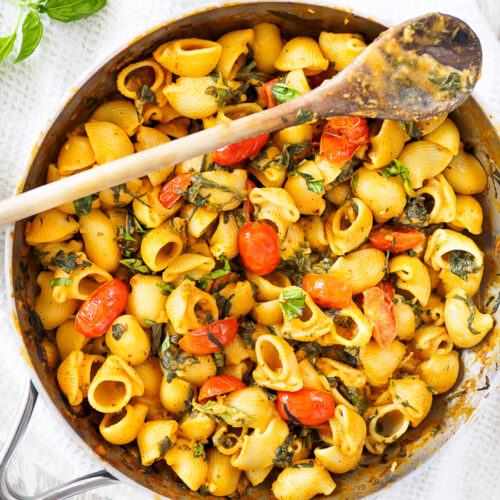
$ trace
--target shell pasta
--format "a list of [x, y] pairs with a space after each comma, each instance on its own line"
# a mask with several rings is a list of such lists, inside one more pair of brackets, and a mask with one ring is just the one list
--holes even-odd
[[[488, 179], [479, 161], [463, 147], [459, 130], [449, 115], [413, 123], [345, 116], [321, 120], [302, 112], [296, 125], [237, 143], [175, 165], [165, 164], [158, 171], [36, 215], [26, 224], [25, 239], [40, 266], [33, 309], [46, 333], [39, 345], [75, 418], [84, 412], [98, 430], [104, 447], [124, 444], [139, 467], [166, 467], [190, 489], [204, 495], [247, 498], [246, 488], [266, 483], [277, 500], [306, 500], [335, 491], [335, 476], [354, 470], [366, 454], [384, 456], [385, 450], [426, 419], [436, 396], [451, 390], [459, 378], [461, 348], [473, 348], [493, 329], [493, 319], [476, 299], [487, 258], [474, 238], [483, 231], [483, 210], [475, 196], [485, 188]], [[321, 32], [318, 40], [305, 35], [287, 39], [277, 25], [266, 22], [227, 33], [214, 40], [199, 38], [165, 39], [146, 60], [124, 63], [116, 77], [117, 94], [85, 115], [89, 118], [70, 132], [48, 167], [46, 181], [51, 182], [202, 130], [224, 124], [301, 96], [346, 67], [367, 47], [359, 34]]]

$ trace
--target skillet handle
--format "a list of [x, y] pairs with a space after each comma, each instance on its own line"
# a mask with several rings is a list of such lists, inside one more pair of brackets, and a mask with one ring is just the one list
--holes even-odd
[[9, 465], [12, 459], [17, 447], [25, 432], [29, 423], [39, 393], [29, 379], [23, 398], [23, 404], [19, 410], [12, 428], [3, 449], [0, 452], [0, 498], [7, 500], [61, 500], [92, 489], [112, 484], [116, 484], [118, 480], [104, 470], [80, 477], [62, 485], [42, 493], [38, 493], [33, 496], [27, 496], [17, 493], [10, 485], [7, 477]]

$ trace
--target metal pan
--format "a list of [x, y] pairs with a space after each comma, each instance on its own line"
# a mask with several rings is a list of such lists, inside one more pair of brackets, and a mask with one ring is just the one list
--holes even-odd
[[[38, 266], [26, 247], [23, 239], [25, 220], [9, 227], [5, 261], [14, 324], [18, 333], [19, 349], [28, 362], [31, 381], [26, 389], [25, 406], [21, 409], [16, 425], [0, 458], [0, 497], [8, 499], [27, 499], [11, 489], [6, 478], [9, 462], [27, 425], [38, 394], [43, 398], [61, 424], [70, 428], [82, 441], [103, 470], [75, 480], [56, 489], [28, 498], [45, 499], [61, 499], [90, 489], [123, 481], [166, 498], [176, 499], [199, 498], [197, 494], [186, 489], [163, 462], [144, 469], [132, 447], [113, 446], [104, 441], [85, 410], [76, 410], [70, 407], [62, 396], [56, 382], [55, 371], [47, 368], [40, 345], [43, 333], [40, 323], [30, 306], [35, 301]], [[341, 10], [297, 3], [259, 2], [224, 6], [200, 12], [166, 24], [148, 33], [114, 55], [102, 66], [88, 75], [69, 97], [40, 140], [34, 154], [19, 183], [17, 193], [43, 184], [48, 164], [54, 161], [68, 131], [87, 119], [100, 101], [116, 91], [115, 83], [117, 71], [133, 60], [147, 56], [161, 43], [171, 38], [197, 36], [214, 39], [226, 31], [250, 27], [258, 22], [269, 21], [279, 25], [285, 37], [300, 35], [317, 37], [322, 30], [341, 32], [360, 32], [370, 41], [385, 27], [376, 22]], [[382, 458], [335, 479], [337, 483], [335, 499], [365, 497], [407, 475], [428, 460], [476, 415], [481, 402], [498, 383], [496, 361], [500, 347], [500, 330], [497, 326], [478, 347], [461, 352], [462, 368], [457, 384], [450, 393], [456, 396], [450, 400], [449, 395], [437, 397], [430, 414], [419, 427], [408, 432], [402, 442], [395, 445]], [[453, 116], [467, 145], [471, 147], [489, 174], [498, 173], [495, 162], [500, 156], [500, 140], [486, 115], [474, 99], [470, 98]], [[478, 242], [486, 255], [486, 270], [479, 300], [483, 306], [489, 296], [497, 293], [495, 253], [495, 236], [500, 233], [497, 192], [491, 175], [488, 191], [481, 198], [485, 215], [485, 231]], [[250, 489], [246, 497], [260, 499], [273, 498], [267, 483], [257, 488]], [[391, 473], [392, 460], [397, 460], [398, 468]], [[485, 380], [491, 380], [491, 389], [484, 390]]]

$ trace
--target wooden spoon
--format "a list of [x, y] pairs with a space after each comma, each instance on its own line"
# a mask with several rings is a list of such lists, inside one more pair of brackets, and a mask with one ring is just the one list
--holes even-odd
[[40, 187], [0, 202], [0, 224], [16, 221], [113, 186], [127, 182], [166, 167], [239, 141], [318, 118], [345, 115], [350, 115], [406, 121], [424, 120], [450, 112], [464, 102], [472, 90], [480, 74], [482, 55], [480, 42], [469, 26], [458, 18], [438, 13], [431, 13], [405, 22], [384, 32], [341, 72], [312, 91], [289, 102], [258, 113], [181, 138]]

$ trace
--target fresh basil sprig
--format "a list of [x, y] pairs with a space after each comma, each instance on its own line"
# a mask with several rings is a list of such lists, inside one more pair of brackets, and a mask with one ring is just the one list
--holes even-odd
[[17, 35], [18, 30], [25, 11], [28, 10], [22, 25], [22, 41], [20, 51], [14, 63], [22, 61], [31, 55], [38, 46], [43, 35], [43, 26], [39, 14], [42, 13], [55, 20], [63, 22], [69, 22], [81, 20], [92, 15], [103, 8], [107, 4], [107, 0], [40, 0], [36, 1], [16, 0], [6, 0], [19, 7], [19, 12], [17, 22], [12, 33], [6, 37], [0, 38], [0, 62], [4, 59], [12, 52]]
[[409, 196], [416, 196], [412, 186], [409, 176], [409, 171], [402, 162], [396, 159], [393, 159], [390, 164], [390, 165], [382, 169], [382, 173], [387, 179], [392, 176], [396, 176], [398, 175], [402, 178], [404, 185], [406, 191]]
[[278, 103], [284, 103], [289, 101], [301, 95], [301, 93], [294, 89], [284, 84], [280, 83], [275, 83], [271, 88], [272, 93], [274, 97]]
[[291, 288], [284, 291], [282, 297], [286, 302], [280, 302], [280, 305], [287, 320], [290, 321], [294, 318], [302, 316], [303, 309], [305, 304], [305, 294], [302, 289], [298, 288]]

